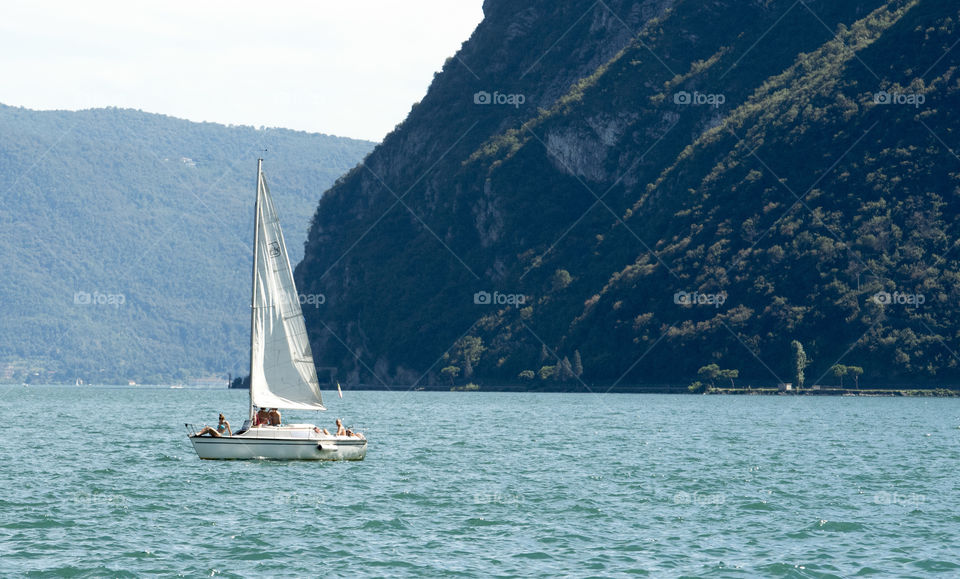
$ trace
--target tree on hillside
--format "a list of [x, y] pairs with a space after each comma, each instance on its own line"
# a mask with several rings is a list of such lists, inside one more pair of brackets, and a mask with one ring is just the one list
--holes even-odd
[[456, 366], [451, 365], [445, 367], [441, 369], [441, 374], [448, 377], [450, 380], [451, 387], [452, 385], [453, 387], [455, 379], [460, 373], [460, 368]]
[[863, 368], [858, 366], [847, 366], [847, 373], [853, 376], [855, 383], [855, 387], [859, 390], [859, 376], [863, 374]]
[[545, 381], [556, 377], [556, 366], [543, 366], [538, 372], [540, 379]]
[[441, 359], [448, 365], [441, 370], [441, 374], [445, 375], [451, 379], [451, 385], [453, 385], [453, 380], [463, 372], [464, 377], [468, 379], [473, 376], [476, 365], [479, 361], [483, 353], [486, 349], [481, 338], [472, 336], [465, 336], [456, 342], [450, 352], [445, 353]]
[[711, 388], [715, 386], [715, 381], [721, 374], [721, 370], [717, 364], [711, 364], [699, 368], [697, 375], [700, 379], [708, 384]]
[[465, 365], [469, 363], [471, 367], [471, 375], [472, 373], [472, 366], [478, 362], [481, 356], [486, 349], [483, 345], [483, 339], [473, 336], [465, 336], [457, 341], [454, 348], [456, 352], [456, 359], [463, 361]]
[[564, 289], [571, 283], [572, 277], [569, 272], [563, 269], [558, 269], [552, 277], [551, 282], [552, 287], [551, 291], [555, 292], [559, 290]]
[[557, 366], [560, 381], [565, 382], [575, 379], [575, 374], [572, 368], [572, 366], [567, 356], [565, 356], [561, 362]]
[[715, 387], [716, 380], [720, 378], [730, 380], [731, 387], [735, 387], [733, 380], [739, 376], [739, 371], [735, 369], [722, 369], [716, 364], [710, 364], [700, 368], [697, 374], [701, 381], [706, 382], [710, 388]]
[[793, 351], [793, 363], [795, 380], [798, 391], [803, 387], [805, 378], [805, 369], [813, 362], [807, 356], [802, 344], [796, 340], [791, 341], [791, 347]]
[[576, 377], [579, 378], [583, 375], [583, 368], [581, 356], [579, 350], [575, 350], [573, 357], [573, 372]]
[[722, 369], [719, 373], [719, 377], [730, 380], [731, 388], [735, 387], [734, 384], [734, 378], [737, 378], [739, 375], [739, 371], [735, 369]]
[[848, 367], [844, 365], [840, 364], [835, 364], [830, 368], [830, 372], [836, 377], [840, 379], [840, 387], [843, 388], [843, 378], [848, 372]]

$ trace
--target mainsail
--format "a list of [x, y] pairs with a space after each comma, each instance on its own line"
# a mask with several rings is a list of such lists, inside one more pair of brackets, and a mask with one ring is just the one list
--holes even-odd
[[262, 161], [258, 171], [258, 183], [254, 249], [253, 294], [252, 307], [250, 396], [252, 405], [265, 408], [324, 410], [315, 367], [289, 259], [276, 210], [261, 169]]

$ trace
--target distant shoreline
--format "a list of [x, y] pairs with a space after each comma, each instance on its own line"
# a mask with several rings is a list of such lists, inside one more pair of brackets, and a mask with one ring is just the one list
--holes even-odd
[[[413, 386], [405, 385], [385, 386], [381, 384], [361, 384], [346, 386], [341, 384], [343, 391], [386, 391], [399, 392], [416, 391], [439, 392], [564, 393], [622, 394], [676, 394], [699, 395], [768, 396], [824, 396], [869, 397], [930, 397], [949, 398], [960, 397], [960, 387], [914, 388], [893, 387], [885, 388], [845, 388], [820, 386], [788, 391], [773, 387], [713, 387], [704, 392], [690, 392], [686, 386], [658, 384], [654, 385], [619, 385], [612, 387], [605, 385], [536, 385], [537, 387], [523, 388], [513, 384], [488, 384], [470, 388], [460, 385], [453, 387], [447, 385]], [[183, 386], [163, 384], [140, 385], [104, 384], [86, 384], [74, 388], [143, 389], [183, 388]], [[198, 385], [188, 385], [185, 389], [220, 389], [220, 386]], [[46, 386], [75, 387], [71, 384], [30, 384], [30, 386]], [[336, 386], [322, 385], [321, 392], [336, 391]], [[0, 386], [19, 386], [19, 383], [0, 382]], [[234, 388], [222, 388], [230, 390], [246, 390]]]
[[894, 388], [888, 389], [857, 389], [835, 388], [806, 389], [799, 391], [782, 391], [774, 389], [716, 388], [704, 394], [719, 395], [780, 395], [789, 396], [793, 395], [808, 396], [828, 396], [891, 397], [960, 397], [960, 390], [954, 390], [945, 388], [911, 389]]
[[[651, 385], [618, 385], [612, 388], [607, 385], [554, 385], [546, 387], [521, 388], [517, 385], [501, 384], [480, 384], [477, 389], [466, 389], [462, 384], [454, 387], [447, 385], [385, 387], [381, 384], [361, 384], [342, 387], [344, 391], [352, 390], [375, 391], [405, 391], [409, 390], [439, 392], [504, 392], [527, 393], [577, 393], [652, 394], [727, 395], [772, 396], [823, 396], [898, 397], [960, 397], [960, 387], [905, 388], [901, 387], [877, 388], [844, 388], [819, 386], [787, 391], [774, 387], [755, 388], [751, 387], [714, 387], [705, 392], [693, 393], [686, 386], [661, 384]], [[330, 388], [322, 386], [322, 391]]]

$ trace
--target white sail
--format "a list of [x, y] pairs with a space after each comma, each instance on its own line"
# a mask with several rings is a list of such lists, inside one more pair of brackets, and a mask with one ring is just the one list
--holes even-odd
[[276, 210], [262, 172], [258, 170], [258, 182], [253, 283], [250, 398], [252, 404], [264, 408], [324, 410], [315, 367], [289, 259]]

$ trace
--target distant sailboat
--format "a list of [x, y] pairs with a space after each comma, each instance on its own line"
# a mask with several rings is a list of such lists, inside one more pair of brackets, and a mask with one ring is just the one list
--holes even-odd
[[254, 252], [252, 295], [249, 417], [240, 430], [232, 435], [212, 436], [198, 436], [200, 430], [188, 424], [189, 437], [200, 459], [363, 460], [368, 443], [362, 436], [328, 435], [312, 424], [292, 424], [280, 426], [253, 425], [256, 407], [295, 410], [326, 410], [323, 404], [312, 354], [285, 244], [276, 210], [262, 171], [262, 158], [258, 163], [257, 195], [255, 209]]
[[82, 386], [83, 384], [83, 380], [78, 377], [77, 377], [75, 382], [75, 386]]

